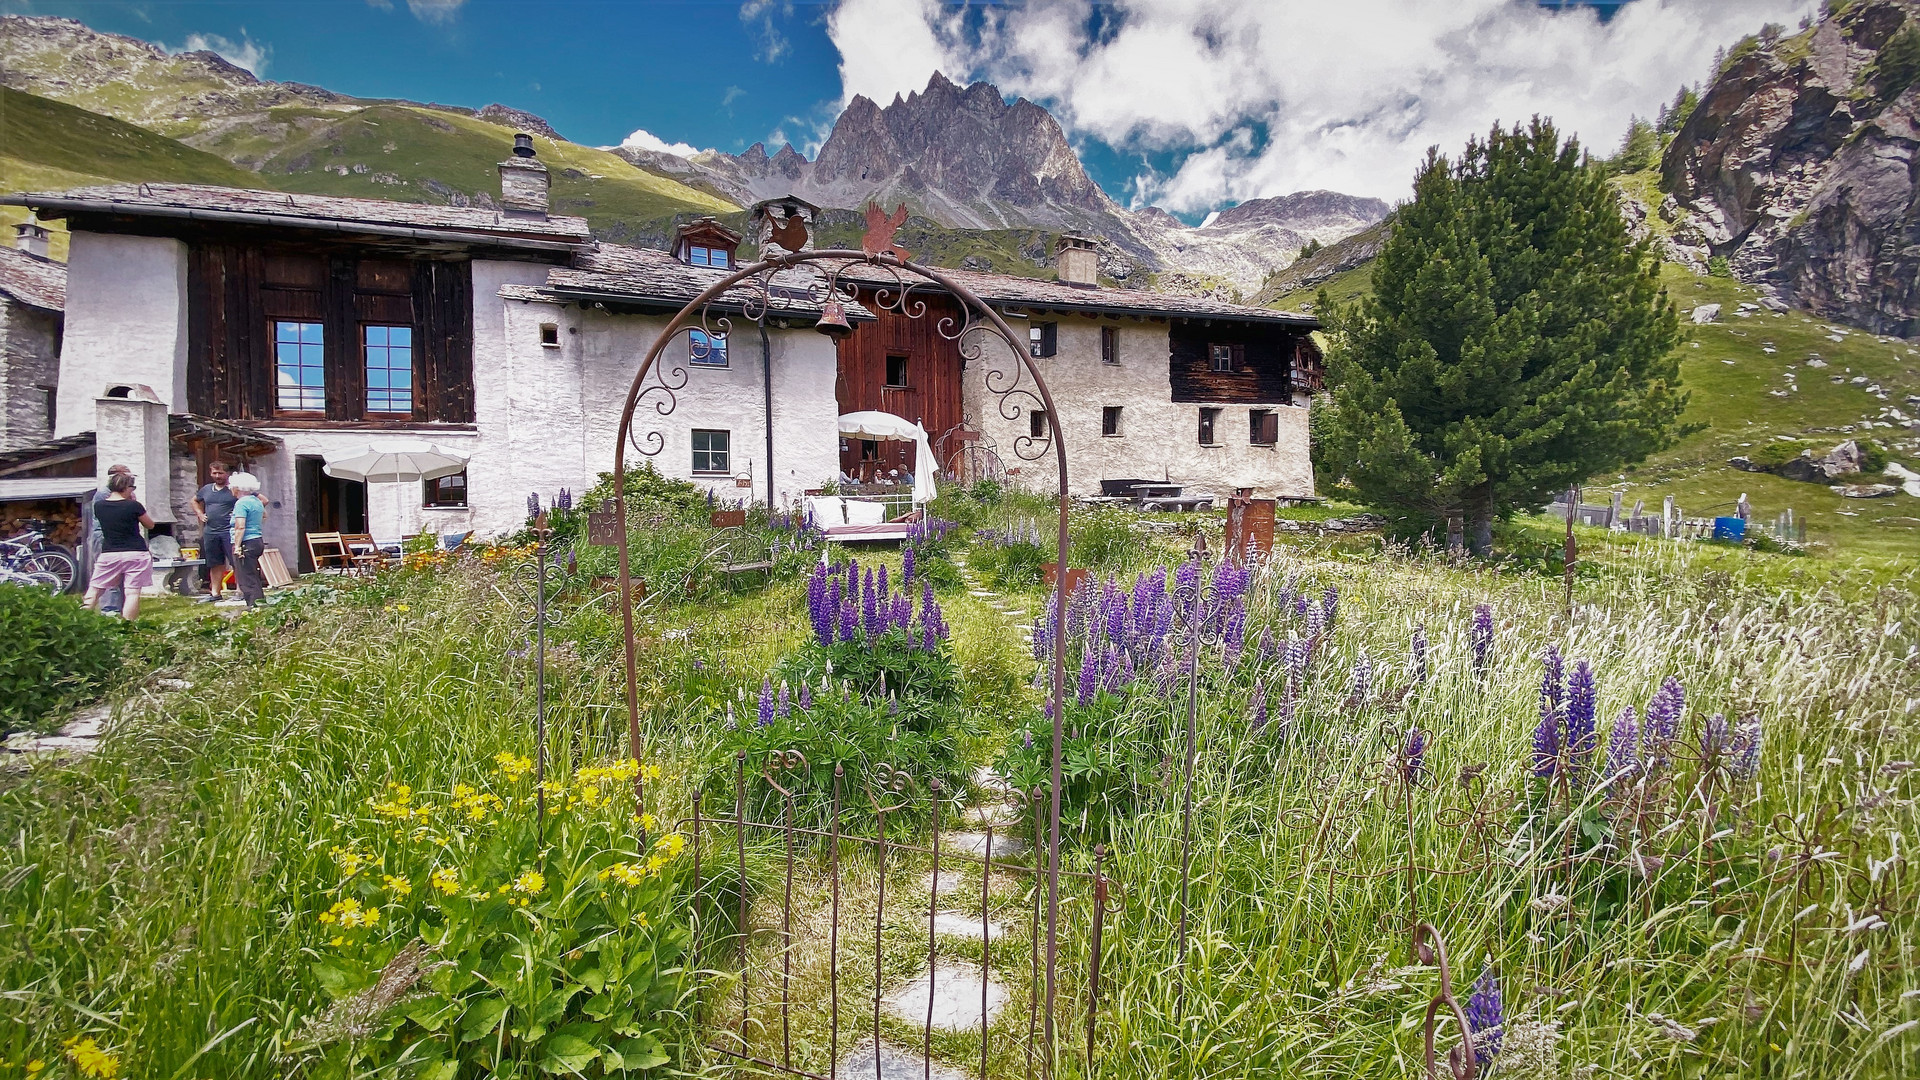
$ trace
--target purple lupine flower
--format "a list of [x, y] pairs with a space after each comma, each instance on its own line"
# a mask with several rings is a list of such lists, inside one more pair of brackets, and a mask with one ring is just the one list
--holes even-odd
[[573, 497], [569, 490], [563, 487], [559, 492], [554, 501], [554, 506], [558, 509], [564, 511], [571, 511], [573, 504]]
[[1735, 734], [1736, 749], [1731, 768], [1732, 774], [1736, 780], [1749, 781], [1757, 775], [1764, 738], [1764, 730], [1761, 721], [1757, 714], [1747, 718], [1740, 723]]
[[1417, 624], [1413, 631], [1411, 641], [1411, 664], [1414, 681], [1419, 684], [1424, 684], [1428, 677], [1427, 655], [1428, 651], [1428, 641], [1423, 624]]
[[1723, 713], [1716, 712], [1711, 715], [1704, 724], [1699, 749], [1703, 758], [1709, 761], [1723, 759], [1732, 748], [1732, 732]]
[[843, 597], [840, 608], [839, 617], [839, 641], [844, 642], [853, 640], [856, 635], [858, 627], [856, 607], [851, 597]]
[[1428, 738], [1425, 730], [1417, 727], [1409, 731], [1405, 737], [1400, 752], [1402, 779], [1409, 784], [1416, 782], [1424, 765], [1424, 755], [1427, 748]]
[[1238, 665], [1244, 647], [1246, 616], [1244, 600], [1236, 596], [1231, 609], [1226, 616], [1223, 632], [1223, 662], [1229, 669]]
[[1099, 668], [1095, 652], [1091, 649], [1084, 649], [1079, 679], [1077, 701], [1083, 707], [1091, 704], [1099, 687]]
[[809, 684], [802, 683], [799, 697], [799, 707], [803, 712], [810, 711], [813, 704], [813, 700]]
[[1324, 609], [1318, 605], [1309, 605], [1306, 610], [1306, 633], [1309, 638], [1318, 638], [1325, 632], [1326, 628]]
[[1275, 661], [1278, 655], [1274, 637], [1271, 626], [1265, 626], [1262, 630], [1258, 643], [1257, 650], [1259, 660], [1264, 663], [1271, 663]]
[[1285, 663], [1291, 685], [1303, 686], [1312, 651], [1312, 638], [1290, 637], [1285, 648]]
[[1625, 707], [1613, 726], [1609, 736], [1605, 771], [1610, 783], [1624, 783], [1630, 781], [1640, 768], [1638, 751], [1639, 729], [1634, 708], [1630, 705]]
[[1568, 695], [1565, 716], [1565, 726], [1570, 759], [1576, 769], [1584, 770], [1597, 747], [1596, 714], [1597, 709], [1595, 680], [1592, 668], [1587, 660], [1576, 661], [1568, 686]]
[[1558, 771], [1561, 751], [1561, 718], [1559, 710], [1543, 697], [1540, 707], [1540, 718], [1533, 736], [1533, 774], [1540, 778], [1550, 778]]
[[1298, 592], [1298, 579], [1296, 574], [1289, 574], [1285, 581], [1275, 596], [1273, 606], [1275, 611], [1284, 617], [1293, 614], [1295, 598]]
[[1642, 756], [1648, 769], [1664, 768], [1669, 762], [1671, 745], [1678, 736], [1681, 721], [1685, 711], [1685, 690], [1676, 677], [1668, 676], [1647, 706], [1641, 731]]
[[1295, 598], [1294, 613], [1298, 616], [1308, 616], [1319, 610], [1303, 593]]
[[1036, 616], [1031, 628], [1031, 646], [1034, 658], [1037, 664], [1044, 666], [1050, 657], [1049, 644], [1051, 626], [1050, 620], [1043, 616]]
[[727, 704], [727, 729], [730, 731], [737, 731], [738, 727], [733, 704], [730, 700]]
[[1263, 731], [1269, 721], [1264, 680], [1256, 679], [1250, 705], [1249, 730], [1257, 736]]
[[1470, 643], [1476, 675], [1484, 676], [1489, 665], [1494, 638], [1494, 625], [1491, 604], [1482, 603], [1476, 605], [1469, 629]]
[[937, 650], [939, 640], [936, 633], [936, 628], [931, 624], [923, 624], [922, 631], [921, 646], [922, 650], [930, 653]]
[[538, 493], [534, 492], [529, 494], [527, 501], [528, 512], [527, 515], [530, 521], [538, 517], [541, 511], [541, 501]]
[[883, 563], [879, 566], [877, 581], [879, 597], [884, 601], [888, 596], [890, 591], [889, 586], [889, 570], [887, 565]]
[[824, 575], [817, 569], [809, 578], [807, 592], [810, 621], [817, 640], [824, 644], [830, 644], [831, 632], [830, 623], [826, 610], [826, 585]]
[[1023, 749], [1031, 750], [1034, 742], [1031, 729], [1023, 731]]
[[1489, 962], [1475, 983], [1464, 1012], [1470, 1028], [1470, 1041], [1476, 1062], [1484, 1066], [1499, 1054], [1504, 1035], [1504, 1008], [1499, 980]]
[[767, 727], [771, 725], [774, 719], [775, 709], [770, 680], [763, 680], [763, 684], [758, 701], [758, 727]]
[[1121, 685], [1131, 684], [1137, 677], [1134, 663], [1130, 654], [1120, 653], [1120, 674], [1119, 681]]
[[1290, 737], [1293, 731], [1294, 721], [1295, 697], [1290, 683], [1282, 697], [1278, 713], [1278, 719], [1275, 725], [1275, 737], [1283, 740]]
[[861, 625], [862, 634], [869, 640], [879, 637], [880, 629], [877, 603], [878, 595], [874, 580], [873, 572], [869, 570], [863, 583]]
[[1352, 667], [1349, 691], [1349, 701], [1355, 705], [1364, 704], [1370, 696], [1373, 666], [1369, 656], [1363, 651]]
[[903, 569], [901, 583], [902, 591], [911, 589], [914, 583], [916, 560], [914, 548], [909, 545], [903, 553]]
[[779, 718], [785, 719], [791, 715], [791, 700], [789, 686], [783, 681], [778, 691], [776, 705], [776, 713]]
[[1550, 705], [1556, 714], [1560, 712], [1566, 696], [1564, 659], [1555, 646], [1549, 645], [1541, 657], [1543, 672], [1540, 692], [1544, 708]]
[[1324, 591], [1321, 605], [1322, 615], [1322, 621], [1326, 629], [1331, 630], [1334, 626], [1337, 618], [1339, 597], [1337, 587], [1329, 584]]
[[1112, 694], [1118, 694], [1127, 681], [1122, 666], [1124, 654], [1114, 646], [1108, 645], [1103, 654], [1101, 691]]

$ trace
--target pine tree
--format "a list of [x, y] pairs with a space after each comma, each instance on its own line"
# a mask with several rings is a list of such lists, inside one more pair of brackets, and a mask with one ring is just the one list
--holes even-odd
[[1550, 122], [1538, 119], [1470, 142], [1457, 165], [1432, 150], [1416, 176], [1414, 201], [1400, 209], [1395, 229], [1375, 262], [1372, 297], [1334, 310], [1323, 294], [1318, 305], [1330, 332], [1331, 400], [1315, 408], [1315, 465], [1325, 482], [1349, 482], [1366, 500], [1419, 513], [1465, 517], [1475, 552], [1488, 552], [1495, 518], [1540, 505], [1575, 482], [1638, 460], [1673, 443], [1685, 398], [1678, 390], [1678, 312], [1661, 288], [1649, 241], [1632, 242], [1605, 172], [1583, 158], [1575, 140], [1562, 144]]

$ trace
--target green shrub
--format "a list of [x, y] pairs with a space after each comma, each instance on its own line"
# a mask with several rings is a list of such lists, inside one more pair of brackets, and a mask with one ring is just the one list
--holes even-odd
[[1861, 472], [1876, 474], [1883, 472], [1889, 462], [1889, 457], [1884, 447], [1872, 440], [1861, 439], [1856, 442], [1861, 454]]
[[86, 610], [74, 599], [23, 587], [0, 587], [0, 727], [7, 731], [29, 727], [60, 706], [97, 692], [120, 666], [123, 658], [121, 623]]
[[1799, 457], [1805, 452], [1810, 451], [1817, 455], [1825, 452], [1813, 443], [1796, 441], [1780, 441], [1776, 440], [1753, 449], [1748, 458], [1756, 464], [1766, 469], [1776, 469]]
[[1127, 568], [1131, 559], [1142, 547], [1142, 541], [1133, 512], [1109, 507], [1073, 511], [1070, 522], [1070, 558], [1073, 566], [1097, 570], [1118, 570]]
[[1920, 77], [1920, 25], [1909, 25], [1894, 36], [1882, 47], [1867, 73], [1880, 97], [1889, 101], [1902, 93]]
[[1729, 260], [1724, 256], [1712, 256], [1708, 261], [1708, 272], [1710, 276], [1721, 278], [1733, 278]]

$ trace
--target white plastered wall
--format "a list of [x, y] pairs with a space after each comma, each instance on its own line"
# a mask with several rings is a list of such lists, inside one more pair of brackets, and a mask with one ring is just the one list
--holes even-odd
[[[1284, 404], [1211, 404], [1220, 409], [1214, 445], [1198, 442], [1199, 403], [1172, 402], [1168, 324], [1164, 322], [1076, 317], [1058, 317], [1056, 356], [1035, 360], [1055, 401], [1067, 452], [1070, 491], [1077, 495], [1098, 495], [1102, 479], [1166, 480], [1186, 486], [1187, 494], [1227, 495], [1246, 486], [1262, 497], [1308, 496], [1313, 493], [1308, 437], [1308, 408]], [[1003, 419], [997, 399], [985, 389], [986, 362], [969, 363], [964, 386], [966, 415], [993, 439], [1014, 483], [1036, 489], [1052, 489], [1055, 475], [1051, 448], [1037, 461], [1023, 461], [1015, 450], [1019, 438], [1028, 435], [1027, 399], [1017, 420]], [[1260, 447], [1250, 442], [1250, 409], [1272, 409], [1279, 418], [1278, 443]], [[1101, 361], [1101, 327], [1119, 329], [1119, 363]], [[1102, 435], [1103, 407], [1122, 407], [1120, 435]], [[1018, 335], [1027, 332], [1028, 321], [1008, 319]]]
[[61, 359], [55, 435], [65, 436], [95, 429], [94, 401], [113, 384], [148, 385], [171, 412], [186, 412], [187, 296], [187, 245], [173, 239], [76, 232], [71, 235], [64, 342]]

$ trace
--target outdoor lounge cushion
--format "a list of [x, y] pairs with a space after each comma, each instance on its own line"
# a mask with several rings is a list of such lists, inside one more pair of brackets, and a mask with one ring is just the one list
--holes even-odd
[[884, 523], [886, 519], [886, 506], [881, 503], [850, 499], [844, 501], [847, 525], [875, 525]]
[[846, 515], [840, 498], [836, 496], [805, 496], [804, 505], [816, 526], [822, 528], [829, 528], [846, 523]]

